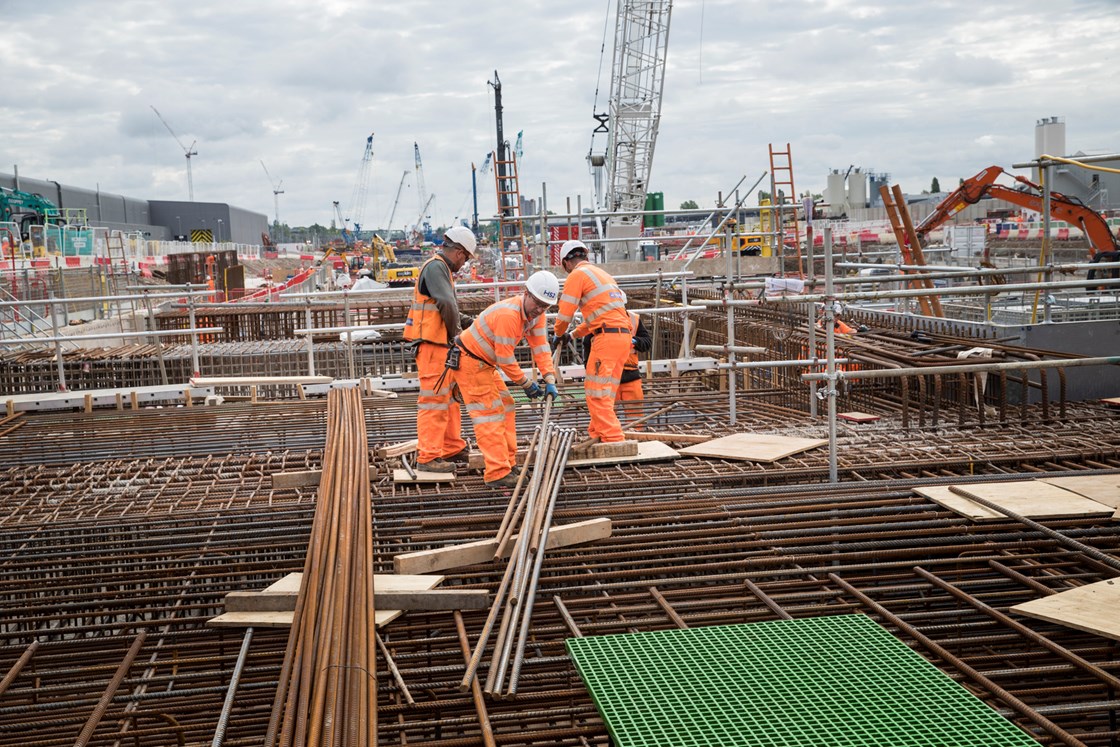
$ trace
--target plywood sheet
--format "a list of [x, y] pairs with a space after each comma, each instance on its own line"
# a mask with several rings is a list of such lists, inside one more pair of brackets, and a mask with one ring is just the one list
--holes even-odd
[[741, 433], [710, 440], [705, 443], [689, 446], [679, 450], [682, 455], [762, 462], [774, 462], [788, 456], [822, 446], [827, 444], [827, 440], [752, 433]]
[[[1000, 483], [962, 484], [955, 486], [1006, 508], [1020, 515], [1035, 519], [1075, 516], [1105, 516], [1113, 514], [1112, 508], [1058, 487], [1033, 480], [1022, 480]], [[914, 488], [915, 492], [928, 498], [948, 509], [976, 521], [1002, 521], [1008, 519], [1004, 515], [970, 500], [966, 497], [951, 491], [950, 486], [929, 486]]]
[[877, 415], [856, 411], [849, 411], [851, 412], [838, 413], [836, 418], [851, 422], [859, 423], [874, 422], [879, 420], [882, 418]]
[[578, 467], [656, 461], [679, 458], [679, 453], [668, 445], [658, 441], [645, 441], [638, 444], [637, 453], [629, 456], [618, 456], [572, 459], [567, 462], [567, 467]]
[[1011, 611], [1120, 641], [1120, 615], [1115, 614], [1120, 607], [1120, 579], [1108, 579], [1010, 607]]
[[1120, 510], [1120, 474], [1117, 475], [1101, 475], [1079, 476], [1048, 478], [1041, 478], [1037, 481], [1063, 488], [1082, 496]]

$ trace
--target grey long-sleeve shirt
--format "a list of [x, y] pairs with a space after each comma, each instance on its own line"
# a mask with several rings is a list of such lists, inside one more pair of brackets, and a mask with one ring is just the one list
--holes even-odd
[[450, 265], [442, 251], [439, 255], [441, 261], [426, 263], [417, 280], [418, 286], [421, 293], [430, 297], [436, 305], [448, 334], [448, 341], [452, 340], [460, 331], [459, 314], [452, 281]]

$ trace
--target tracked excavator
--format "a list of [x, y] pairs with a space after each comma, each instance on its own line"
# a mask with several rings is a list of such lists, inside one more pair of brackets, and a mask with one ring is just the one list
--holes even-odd
[[[984, 198], [1001, 199], [1041, 214], [1045, 207], [1042, 187], [1021, 176], [1009, 174], [997, 166], [990, 166], [962, 183], [960, 187], [945, 198], [914, 230], [923, 243], [930, 232], [942, 225], [960, 211]], [[1095, 262], [1120, 260], [1120, 242], [1113, 234], [1104, 217], [1075, 198], [1051, 190], [1050, 197], [1050, 211], [1052, 219], [1063, 221], [1081, 230], [1089, 244], [1090, 261]], [[996, 179], [1005, 173], [1028, 190], [1015, 189], [995, 183]], [[1088, 279], [1092, 280], [1106, 276], [1117, 277], [1117, 270], [1098, 272], [1090, 269]], [[990, 266], [987, 247], [982, 264]]]

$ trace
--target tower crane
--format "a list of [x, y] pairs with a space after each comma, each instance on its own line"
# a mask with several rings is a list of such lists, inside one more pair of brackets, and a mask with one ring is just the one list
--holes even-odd
[[423, 174], [422, 163], [418, 143], [414, 143], [414, 154], [416, 179], [418, 191], [419, 203], [421, 206], [420, 218], [417, 225], [421, 224], [426, 216], [431, 201], [427, 193]]
[[281, 188], [283, 179], [277, 181], [273, 179], [263, 161], [262, 159], [260, 162], [272, 187], [274, 198], [274, 216], [275, 224], [278, 228], [280, 224], [278, 210], [278, 195], [285, 193]]
[[353, 225], [355, 234], [360, 234], [361, 226], [363, 219], [368, 188], [369, 173], [373, 154], [372, 145], [374, 133], [371, 132], [366, 140], [364, 153], [356, 176], [349, 207], [349, 222]]
[[618, 0], [612, 73], [611, 96], [607, 115], [595, 114], [601, 132], [605, 125], [609, 134], [605, 156], [591, 156], [593, 166], [605, 166], [608, 189], [602, 204], [607, 210], [626, 214], [609, 220], [608, 236], [637, 236], [641, 231], [642, 217], [660, 118], [672, 0]]
[[183, 150], [187, 161], [187, 174], [189, 201], [193, 201], [193, 184], [191, 166], [191, 157], [198, 154], [195, 148], [197, 140], [193, 141], [190, 147], [184, 146], [182, 142], [156, 108], [152, 105], [149, 106]]
[[403, 186], [406, 178], [409, 173], [409, 170], [404, 170], [401, 177], [386, 228], [386, 240], [391, 240], [392, 236], [392, 226]]

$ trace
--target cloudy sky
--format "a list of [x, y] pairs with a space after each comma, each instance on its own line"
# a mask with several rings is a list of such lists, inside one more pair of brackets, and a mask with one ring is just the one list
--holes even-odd
[[[387, 223], [404, 170], [414, 171], [413, 144], [418, 142], [436, 224], [471, 214], [471, 163], [481, 166], [495, 139], [492, 81], [496, 69], [502, 84], [505, 132], [511, 142], [523, 130], [522, 193], [537, 197], [545, 184], [550, 208], [563, 213], [566, 198], [590, 205], [592, 184], [585, 158], [592, 147], [593, 113], [608, 108], [615, 0], [224, 0], [37, 0], [0, 0], [3, 16], [0, 172], [40, 178], [146, 199], [188, 199], [185, 154], [151, 108], [157, 108], [185, 146], [197, 141], [192, 167], [195, 200], [222, 202], [275, 216], [272, 180], [282, 182], [278, 216], [288, 225], [330, 224], [335, 199], [347, 210], [369, 133], [375, 134], [364, 225]], [[674, 0], [662, 114], [650, 185], [672, 208], [689, 199], [708, 207], [746, 175], [748, 185], [769, 168], [768, 146], [791, 147], [797, 191], [822, 192], [830, 169], [887, 172], [908, 193], [928, 189], [934, 176], [947, 187], [991, 164], [1007, 167], [1033, 157], [1035, 120], [1055, 115], [1065, 119], [1068, 152], [1120, 152], [1120, 0], [861, 0]], [[417, 179], [408, 175], [392, 227], [414, 222], [420, 210]], [[491, 216], [495, 203], [492, 175], [479, 178], [479, 213]]]

